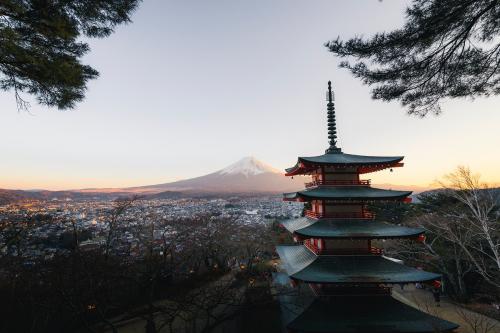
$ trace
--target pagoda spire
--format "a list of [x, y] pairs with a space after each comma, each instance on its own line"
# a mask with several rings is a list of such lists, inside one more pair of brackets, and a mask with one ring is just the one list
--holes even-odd
[[333, 101], [334, 101], [334, 97], [331, 86], [331, 81], [328, 81], [327, 101], [328, 101], [327, 107], [328, 127], [329, 148], [324, 153], [331, 154], [337, 154], [341, 153], [341, 149], [337, 147], [337, 132], [336, 128], [335, 107]]

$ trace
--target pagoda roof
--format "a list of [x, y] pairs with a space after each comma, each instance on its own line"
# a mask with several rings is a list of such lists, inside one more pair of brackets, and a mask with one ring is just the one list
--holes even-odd
[[410, 283], [428, 281], [439, 279], [441, 275], [420, 270], [400, 264], [381, 256], [369, 255], [317, 255], [302, 245], [291, 245], [287, 246], [278, 246], [277, 251], [282, 261], [283, 267], [292, 279], [313, 283], [335, 283], [339, 284], [352, 283], [362, 284], [369, 283], [382, 283], [391, 284]]
[[287, 328], [293, 332], [305, 332], [354, 333], [365, 332], [392, 333], [396, 332], [403, 333], [419, 333], [448, 332], [458, 328], [458, 325], [431, 315], [398, 301], [389, 295], [379, 296], [341, 296], [316, 298], [306, 309], [287, 324]]
[[392, 200], [403, 199], [411, 194], [411, 191], [397, 191], [374, 188], [367, 186], [333, 186], [331, 187], [318, 187], [290, 193], [284, 193], [284, 199], [294, 201], [294, 200], [309, 199], [320, 199], [343, 200]]
[[292, 167], [285, 170], [287, 175], [291, 176], [301, 174], [308, 173], [312, 167], [323, 166], [350, 167], [362, 167], [360, 166], [372, 167], [365, 170], [360, 170], [362, 173], [375, 171], [394, 166], [403, 160], [404, 156], [369, 156], [349, 154], [339, 152], [337, 153], [327, 153], [322, 155], [310, 157], [299, 157], [297, 163]]
[[289, 231], [304, 237], [321, 238], [352, 239], [377, 239], [400, 238], [415, 238], [426, 231], [421, 228], [410, 228], [396, 225], [384, 222], [379, 222], [371, 220], [341, 219], [316, 219], [305, 217], [290, 219], [280, 223]]

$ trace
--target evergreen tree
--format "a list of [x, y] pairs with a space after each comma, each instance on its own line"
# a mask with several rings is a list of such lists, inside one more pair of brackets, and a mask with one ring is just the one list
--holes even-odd
[[29, 105], [21, 96], [22, 92], [34, 95], [40, 104], [66, 109], [74, 107], [75, 103], [83, 99], [88, 80], [96, 78], [99, 74], [95, 69], [81, 63], [82, 56], [90, 50], [88, 44], [82, 41], [82, 37], [99, 38], [109, 36], [117, 25], [129, 22], [131, 14], [136, 8], [141, 0], [0, 0], [0, 89], [6, 91], [14, 91], [18, 108], [25, 109]]
[[339, 66], [347, 69], [366, 84], [375, 86], [371, 93], [373, 98], [387, 101], [398, 100], [407, 107], [409, 113], [424, 116], [429, 112], [440, 113], [440, 100], [446, 97], [453, 98], [496, 95], [500, 93], [500, 0], [414, 0], [412, 6], [407, 9], [406, 22], [402, 28], [386, 33], [379, 33], [368, 39], [356, 37], [343, 42], [338, 38], [325, 44], [328, 49], [339, 57], [357, 60], [354, 64], [344, 61]]

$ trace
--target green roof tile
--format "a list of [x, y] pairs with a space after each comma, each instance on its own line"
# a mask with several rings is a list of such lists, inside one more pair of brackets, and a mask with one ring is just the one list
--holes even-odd
[[397, 191], [374, 188], [367, 186], [333, 186], [331, 187], [319, 187], [303, 190], [298, 192], [286, 193], [283, 194], [284, 198], [291, 200], [299, 198], [310, 199], [355, 200], [379, 200], [402, 199], [408, 196], [413, 192], [409, 191]]
[[290, 246], [278, 246], [277, 251], [282, 261], [283, 266], [291, 278], [307, 282], [318, 283], [381, 283], [394, 284], [418, 282], [435, 280], [440, 278], [439, 274], [427, 272], [406, 266], [395, 262], [380, 256], [370, 255], [361, 256], [341, 255], [320, 255], [318, 256], [302, 245], [294, 245]]
[[376, 239], [399, 238], [412, 238], [424, 233], [424, 229], [418, 228], [410, 228], [382, 222], [378, 222], [371, 220], [339, 219], [314, 219], [305, 217], [283, 221], [281, 224], [289, 231], [305, 237], [331, 238], [348, 239]]
[[316, 299], [300, 314], [288, 324], [287, 328], [293, 332], [306, 332], [353, 333], [368, 332], [387, 333], [391, 332], [410, 333], [448, 332], [457, 328], [456, 324], [430, 315], [398, 301], [390, 296], [340, 296]]
[[386, 164], [390, 164], [399, 162], [405, 157], [401, 156], [371, 156], [357, 155], [341, 153], [336, 153], [334, 154], [326, 154], [318, 156], [308, 157], [299, 157], [296, 165], [290, 168], [286, 169], [287, 173], [297, 169], [300, 162], [323, 165], [331, 165], [354, 166], [369, 165]]

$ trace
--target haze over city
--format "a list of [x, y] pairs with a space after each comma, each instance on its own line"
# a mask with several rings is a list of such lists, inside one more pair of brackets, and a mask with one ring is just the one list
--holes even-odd
[[499, 97], [474, 100], [457, 100], [443, 103], [443, 115], [420, 118], [406, 115], [403, 107], [396, 102], [387, 103], [371, 100], [369, 89], [347, 72], [338, 68], [338, 61], [322, 44], [339, 36], [371, 35], [376, 31], [390, 30], [402, 25], [406, 1], [307, 2], [301, 1], [199, 1], [179, 2], [145, 1], [132, 16], [133, 23], [117, 27], [116, 33], [105, 39], [89, 40], [91, 50], [83, 61], [100, 70], [100, 77], [90, 82], [85, 100], [69, 112], [43, 108], [33, 101], [29, 111], [17, 111], [14, 95], [9, 93], [0, 94], [2, 144], [0, 148], [0, 188], [19, 189], [68, 189], [137, 186], [162, 183], [204, 175], [223, 168], [245, 156], [252, 155], [278, 169], [293, 166], [297, 156], [321, 155], [327, 147], [325, 90], [327, 81], [332, 80], [336, 103], [339, 144], [344, 152], [371, 155], [405, 155], [405, 167], [372, 174], [373, 183], [427, 186], [459, 165], [468, 165], [473, 171], [481, 173], [485, 181], [499, 183], [500, 156], [498, 152], [500, 115], [498, 111]]

